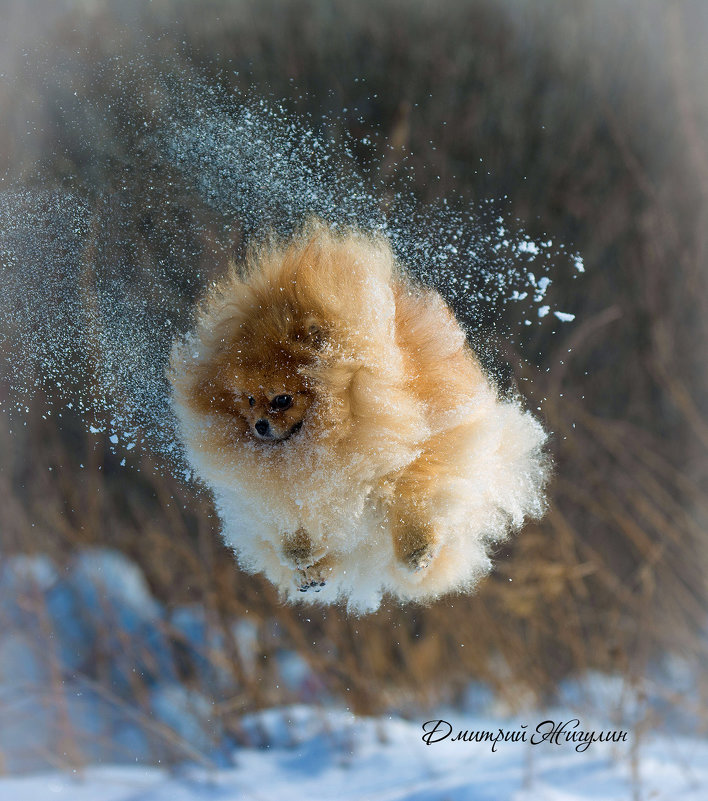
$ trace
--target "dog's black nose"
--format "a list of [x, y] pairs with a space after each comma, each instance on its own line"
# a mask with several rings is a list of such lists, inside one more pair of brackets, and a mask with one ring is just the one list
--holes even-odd
[[265, 419], [259, 419], [255, 424], [255, 428], [258, 434], [262, 436], [266, 436], [270, 430], [269, 421]]

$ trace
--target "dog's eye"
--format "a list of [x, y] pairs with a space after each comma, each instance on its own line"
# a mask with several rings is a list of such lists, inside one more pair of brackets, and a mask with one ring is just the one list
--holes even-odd
[[271, 400], [270, 405], [273, 410], [281, 411], [289, 408], [293, 405], [293, 400], [292, 396], [283, 394], [275, 397]]
[[255, 399], [253, 396], [249, 396], [248, 399], [249, 404], [252, 408], [255, 404]]

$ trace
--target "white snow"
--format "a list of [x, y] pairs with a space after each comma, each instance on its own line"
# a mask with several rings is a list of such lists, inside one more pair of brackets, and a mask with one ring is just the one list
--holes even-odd
[[543, 276], [538, 279], [536, 291], [534, 295], [534, 301], [538, 303], [542, 301], [549, 286], [551, 281], [547, 276]]
[[517, 251], [521, 253], [528, 253], [534, 256], [538, 255], [539, 251], [539, 247], [538, 244], [529, 239], [526, 239], [519, 242], [517, 246]]
[[[240, 748], [235, 754], [232, 768], [181, 767], [171, 772], [161, 767], [99, 766], [74, 774], [56, 772], [0, 779], [0, 798], [16, 801], [37, 801], [48, 798], [71, 801], [200, 801], [204, 799], [276, 801], [305, 798], [351, 801], [562, 801], [653, 799], [657, 801], [703, 801], [708, 795], [708, 742], [659, 735], [638, 741], [632, 732], [626, 744], [595, 743], [579, 754], [571, 744], [497, 743], [495, 752], [489, 743], [448, 741], [426, 745], [422, 740], [422, 721], [405, 721], [399, 718], [358, 718], [346, 711], [297, 706], [270, 710], [247, 718], [243, 726], [269, 738], [263, 747]], [[449, 713], [445, 716], [456, 730], [516, 729], [525, 721], [532, 730], [545, 716], [499, 719]], [[567, 719], [557, 710], [547, 715], [556, 721]]]

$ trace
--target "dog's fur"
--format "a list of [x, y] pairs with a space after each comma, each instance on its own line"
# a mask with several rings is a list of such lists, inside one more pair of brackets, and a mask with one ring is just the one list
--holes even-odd
[[272, 242], [252, 251], [241, 271], [234, 267], [203, 300], [193, 332], [173, 346], [169, 374], [180, 435], [193, 468], [213, 492], [226, 539], [247, 571], [262, 571], [292, 599], [314, 597], [297, 589], [321, 589], [317, 601], [349, 600], [350, 607], [360, 611], [376, 608], [386, 590], [404, 600], [430, 600], [452, 590], [469, 589], [490, 567], [488, 547], [521, 525], [525, 517], [542, 514], [545, 474], [544, 433], [538, 422], [515, 402], [501, 399], [481, 368], [453, 314], [435, 291], [414, 285], [395, 262], [387, 240], [353, 230], [337, 231], [315, 220], [287, 243]]

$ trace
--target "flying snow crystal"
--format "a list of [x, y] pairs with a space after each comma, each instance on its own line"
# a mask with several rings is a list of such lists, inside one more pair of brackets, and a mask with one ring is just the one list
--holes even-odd
[[39, 388], [49, 392], [50, 403], [63, 404], [84, 414], [90, 433], [108, 432], [111, 445], [137, 443], [141, 430], [150, 436], [153, 446], [168, 452], [173, 438], [169, 429], [169, 412], [163, 370], [169, 341], [176, 331], [174, 321], [175, 312], [155, 270], [147, 287], [138, 266], [121, 256], [114, 257], [98, 247], [110, 236], [109, 226], [83, 199], [66, 193], [23, 190], [0, 195], [0, 276], [4, 290], [0, 299], [0, 349], [18, 408], [27, 394]]
[[[198, 237], [188, 240], [185, 230], [201, 231], [188, 203], [170, 218], [172, 178], [160, 189], [142, 169], [126, 169], [117, 188], [94, 187], [91, 199], [64, 190], [17, 188], [0, 194], [0, 348], [13, 392], [9, 404], [22, 411], [26, 395], [39, 388], [49, 389], [50, 403], [63, 404], [82, 414], [91, 433], [105, 432], [112, 448], [125, 452], [146, 444], [186, 473], [176, 441], [164, 370], [172, 340], [188, 328], [193, 302], [209, 280], [199, 271], [205, 247]], [[153, 96], [160, 99], [159, 123], [143, 136], [141, 120], [135, 121], [154, 173], [178, 176], [182, 193], [192, 197], [192, 207], [211, 209], [216, 230], [238, 229], [245, 241], [262, 238], [270, 231], [287, 234], [313, 214], [335, 226], [354, 225], [384, 234], [411, 273], [438, 290], [449, 301], [473, 338], [479, 325], [498, 325], [507, 302], [522, 303], [525, 326], [535, 307], [539, 318], [549, 314], [550, 255], [569, 260], [576, 272], [584, 272], [583, 260], [547, 239], [536, 241], [500, 215], [492, 201], [471, 207], [452, 197], [421, 207], [411, 191], [392, 192], [382, 173], [358, 170], [351, 148], [330, 133], [342, 125], [336, 116], [317, 119], [292, 115], [281, 104], [253, 96], [229, 95], [186, 75], [157, 76]], [[160, 206], [175, 244], [166, 252], [150, 251], [150, 216]], [[229, 236], [210, 241], [216, 259], [231, 257]], [[412, 184], [412, 169], [401, 163], [398, 185]], [[573, 315], [554, 311], [556, 318], [569, 322]], [[129, 62], [126, 71], [140, 72], [142, 65]], [[86, 147], [99, 153], [96, 141]]]

